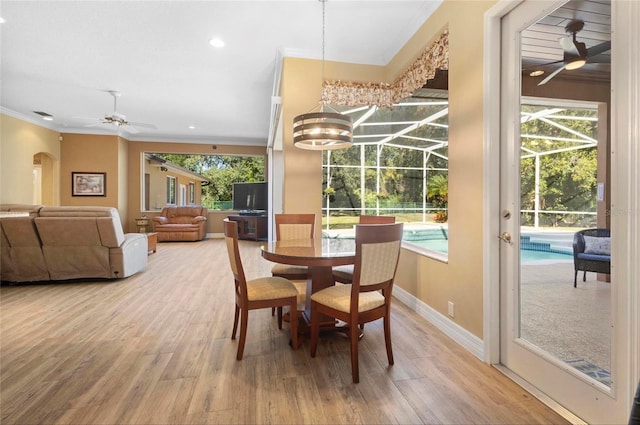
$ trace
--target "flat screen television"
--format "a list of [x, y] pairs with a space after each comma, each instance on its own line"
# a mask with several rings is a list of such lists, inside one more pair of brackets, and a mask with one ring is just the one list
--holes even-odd
[[263, 214], [268, 208], [268, 191], [267, 182], [242, 182], [233, 184], [233, 209], [237, 211], [241, 214]]

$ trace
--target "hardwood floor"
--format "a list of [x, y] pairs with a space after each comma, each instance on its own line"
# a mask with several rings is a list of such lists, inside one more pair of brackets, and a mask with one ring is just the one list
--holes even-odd
[[[558, 424], [567, 422], [488, 364], [484, 364], [395, 299], [392, 315], [392, 329], [395, 366], [388, 367], [381, 321], [367, 324], [360, 348], [360, 385], [351, 383], [348, 339], [339, 334], [322, 334], [316, 359], [310, 358], [308, 340], [295, 352], [290, 349], [287, 323], [280, 332], [269, 309], [250, 312], [247, 340], [243, 361], [235, 361], [237, 342], [230, 339], [233, 321], [233, 285], [224, 243], [220, 238], [191, 243], [159, 243], [157, 253], [150, 255], [146, 271], [123, 280], [1, 286], [0, 291], [0, 423], [7, 424], [118, 424], [341, 423]], [[261, 258], [258, 243], [241, 241], [242, 256], [248, 278], [269, 274], [271, 264]]]

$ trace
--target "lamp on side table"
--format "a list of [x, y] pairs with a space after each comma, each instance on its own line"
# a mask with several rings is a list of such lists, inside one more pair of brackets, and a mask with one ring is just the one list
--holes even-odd
[[148, 226], [150, 222], [149, 218], [148, 217], [144, 216], [140, 218], [136, 218], [135, 221], [139, 233], [146, 233], [147, 231]]

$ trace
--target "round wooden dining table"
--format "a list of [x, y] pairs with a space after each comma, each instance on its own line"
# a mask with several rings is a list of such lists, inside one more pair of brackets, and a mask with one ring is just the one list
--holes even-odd
[[310, 295], [320, 290], [335, 284], [332, 274], [332, 267], [355, 263], [355, 240], [344, 238], [322, 238], [320, 239], [305, 239], [273, 241], [264, 244], [261, 248], [263, 258], [276, 263], [309, 267], [309, 276], [307, 282], [305, 309], [305, 320], [310, 321]]

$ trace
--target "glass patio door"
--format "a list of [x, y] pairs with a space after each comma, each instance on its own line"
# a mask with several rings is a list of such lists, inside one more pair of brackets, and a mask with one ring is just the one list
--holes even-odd
[[[588, 272], [586, 282], [582, 282], [583, 272], [579, 272], [577, 287], [573, 285], [574, 270], [572, 250], [574, 232], [586, 228], [608, 226], [597, 215], [605, 210], [594, 206], [605, 200], [602, 170], [606, 170], [607, 113], [600, 103], [560, 98], [523, 96], [523, 39], [529, 29], [564, 4], [557, 1], [525, 1], [502, 19], [502, 48], [500, 204], [500, 294], [501, 302], [500, 329], [501, 363], [556, 403], [556, 407], [590, 423], [608, 423], [614, 418], [623, 418], [624, 403], [615, 397], [615, 383], [611, 377], [612, 318], [614, 314], [609, 276]], [[579, 212], [567, 208], [576, 199], [581, 199]], [[606, 117], [598, 126], [598, 118]]]

